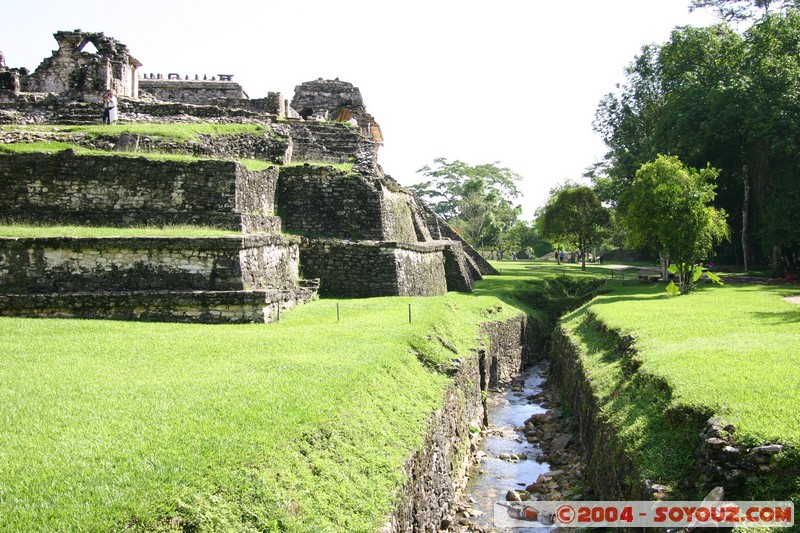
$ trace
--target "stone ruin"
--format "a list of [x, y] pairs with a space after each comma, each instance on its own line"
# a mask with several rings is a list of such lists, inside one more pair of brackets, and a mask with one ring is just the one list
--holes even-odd
[[[131, 56], [126, 45], [101, 33], [84, 32], [78, 29], [73, 31], [60, 31], [54, 34], [59, 47], [49, 58], [45, 59], [32, 74], [25, 69], [6, 69], [7, 77], [13, 80], [0, 85], [0, 89], [37, 93], [55, 93], [64, 94], [76, 99], [82, 99], [88, 96], [93, 97], [109, 89], [114, 90], [119, 96], [138, 97], [138, 82], [135, 72], [141, 63]], [[92, 51], [88, 50], [91, 44]]]
[[[207, 82], [175, 79], [135, 80], [139, 64], [121, 43], [97, 33], [56, 32], [59, 49], [32, 74], [5, 66], [0, 55], [0, 124], [98, 124], [101, 119], [89, 97], [110, 86], [118, 90], [120, 123], [243, 123], [259, 125], [261, 132], [201, 137], [199, 141], [160, 140], [132, 134], [87, 135], [68, 131], [32, 131], [19, 128], [0, 134], [0, 143], [61, 142], [107, 151], [109, 155], [78, 155], [73, 149], [55, 153], [0, 153], [0, 222], [126, 227], [183, 224], [219, 227], [235, 233], [225, 237], [0, 238], [0, 315], [105, 318], [199, 322], [268, 322], [278, 318], [281, 310], [309, 301], [316, 293], [352, 297], [441, 294], [449, 290], [471, 291], [475, 279], [497, 272], [422, 201], [383, 172], [376, 159], [383, 139], [379, 124], [367, 113], [359, 89], [344, 81], [320, 79], [297, 85], [291, 104], [276, 93], [254, 101], [238, 90], [209, 96]], [[187, 154], [203, 158], [195, 161], [159, 160], [132, 156], [150, 151]], [[265, 170], [248, 170], [239, 159], [257, 159], [274, 164]], [[175, 84], [173, 93], [153, 89], [158, 84]], [[96, 58], [82, 49], [91, 41], [97, 49]], [[333, 164], [352, 164], [352, 170], [342, 170]], [[230, 79], [210, 83], [231, 84]]]

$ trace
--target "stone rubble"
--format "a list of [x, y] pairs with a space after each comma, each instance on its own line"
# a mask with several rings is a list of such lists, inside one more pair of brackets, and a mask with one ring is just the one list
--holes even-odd
[[[527, 441], [538, 445], [542, 453], [534, 457], [523, 455], [504, 453], [498, 454], [498, 459], [513, 462], [531, 459], [541, 463], [548, 462], [551, 468], [534, 480], [518, 480], [526, 482], [517, 484], [525, 488], [509, 487], [504, 500], [513, 502], [530, 501], [592, 500], [593, 492], [584, 475], [586, 469], [577, 440], [572, 436], [570, 420], [562, 411], [558, 402], [548, 390], [544, 390], [527, 398], [545, 408], [547, 412], [534, 414], [514, 430]], [[493, 531], [475, 523], [473, 519], [481, 516], [482, 512], [473, 507], [475, 501], [468, 496], [456, 505], [457, 518], [442, 524], [441, 531], [469, 532], [486, 533]], [[479, 464], [487, 459], [486, 452], [480, 451], [474, 455], [474, 464]], [[497, 431], [490, 428], [481, 432], [485, 435]]]

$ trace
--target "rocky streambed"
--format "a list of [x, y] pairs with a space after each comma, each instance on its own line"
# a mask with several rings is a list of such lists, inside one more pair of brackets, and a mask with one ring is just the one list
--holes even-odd
[[[489, 391], [487, 396], [488, 426], [482, 433], [482, 446], [475, 455], [468, 482], [457, 503], [457, 518], [452, 528], [456, 531], [504, 531], [494, 526], [497, 503], [537, 500], [554, 501], [588, 499], [593, 493], [585, 482], [581, 454], [567, 418], [546, 387], [548, 362], [540, 362], [522, 373], [507, 387]], [[516, 528], [516, 532], [545, 530], [540, 528]]]

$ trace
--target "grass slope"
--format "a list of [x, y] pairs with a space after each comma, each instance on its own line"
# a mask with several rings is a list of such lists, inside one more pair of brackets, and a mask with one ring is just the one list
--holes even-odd
[[[797, 468], [800, 433], [800, 307], [786, 302], [782, 296], [799, 293], [797, 286], [747, 286], [701, 287], [691, 295], [672, 298], [664, 294], [664, 285], [645, 285], [633, 282], [598, 297], [589, 304], [567, 316], [563, 322], [572, 337], [582, 348], [582, 357], [596, 393], [602, 400], [604, 413], [615, 424], [626, 447], [638, 460], [643, 476], [678, 485], [690, 475], [693, 463], [692, 449], [699, 444], [697, 437], [699, 418], [714, 414], [735, 425], [737, 442], [747, 446], [769, 443], [786, 444], [784, 477], [780, 472], [774, 485], [755, 484], [748, 489], [761, 499], [796, 498], [800, 493]], [[633, 335], [637, 351], [633, 358], [640, 367], [631, 375], [630, 364], [613, 353], [608, 337], [599, 332], [589, 319], [589, 312], [601, 323], [622, 335]], [[679, 413], [695, 413], [686, 420]]]
[[[0, 439], [0, 531], [21, 531], [198, 529], [203, 530], [373, 531], [394, 505], [393, 496], [403, 482], [400, 468], [410, 451], [420, 446], [429, 414], [439, 406], [447, 378], [425, 368], [409, 350], [411, 345], [431, 362], [454, 356], [428, 335], [434, 332], [458, 347], [463, 357], [476, 342], [477, 323], [519, 314], [519, 310], [491, 296], [450, 294], [441, 297], [341, 300], [342, 323], [336, 323], [335, 300], [321, 300], [287, 313], [279, 324], [268, 325], [223, 326], [67, 320], [0, 319], [0, 418], [3, 428]], [[407, 324], [408, 304], [413, 303], [414, 324]]]

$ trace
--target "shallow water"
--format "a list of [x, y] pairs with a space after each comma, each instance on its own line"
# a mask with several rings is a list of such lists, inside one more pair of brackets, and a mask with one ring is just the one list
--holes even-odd
[[[496, 503], [505, 501], [508, 490], [522, 490], [537, 479], [539, 475], [550, 470], [549, 463], [536, 461], [543, 455], [538, 445], [529, 443], [522, 432], [515, 431], [515, 427], [522, 426], [527, 419], [534, 414], [547, 411], [542, 407], [526, 398], [541, 391], [546, 379], [546, 362], [534, 366], [520, 374], [520, 380], [499, 392], [489, 392], [487, 399], [489, 424], [481, 448], [486, 455], [479, 464], [473, 465], [463, 500], [483, 515], [469, 520], [488, 531], [538, 532], [551, 531], [549, 527], [502, 529], [493, 526], [495, 509], [501, 512]], [[500, 454], [526, 455], [526, 459], [515, 462], [499, 459]]]

